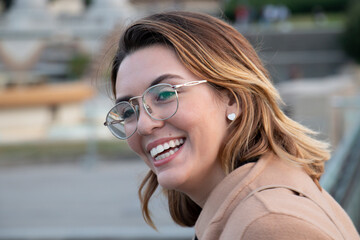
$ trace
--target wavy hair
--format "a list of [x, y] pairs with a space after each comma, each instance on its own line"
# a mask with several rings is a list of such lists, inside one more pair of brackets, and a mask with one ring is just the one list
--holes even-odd
[[[209, 15], [187, 12], [168, 12], [151, 15], [135, 22], [124, 31], [120, 39], [117, 51], [112, 63], [111, 80], [113, 94], [116, 95], [115, 87], [117, 74], [120, 64], [126, 56], [139, 49], [156, 44], [162, 44], [172, 48], [186, 68], [201, 79], [207, 79], [210, 84], [217, 89], [228, 91], [234, 98], [241, 110], [241, 114], [229, 126], [230, 130], [224, 145], [219, 153], [219, 158], [224, 171], [228, 174], [245, 162], [253, 158], [258, 157], [270, 150], [283, 159], [302, 165], [306, 172], [320, 188], [319, 180], [324, 170], [324, 163], [330, 156], [327, 143], [316, 140], [313, 137], [316, 133], [287, 117], [279, 107], [281, 100], [257, 54], [249, 42], [235, 29], [223, 21]], [[202, 209], [186, 195], [178, 191], [163, 189], [167, 197], [171, 216], [176, 223], [183, 226], [193, 226]], [[140, 185], [138, 193], [142, 206], [143, 217], [148, 224], [155, 228], [148, 206], [150, 199], [158, 186], [156, 175], [150, 170]]]

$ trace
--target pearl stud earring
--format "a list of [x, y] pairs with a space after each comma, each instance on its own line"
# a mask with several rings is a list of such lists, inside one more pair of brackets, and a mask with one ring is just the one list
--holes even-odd
[[236, 117], [235, 113], [232, 113], [228, 114], [227, 118], [231, 121], [233, 121], [235, 118]]

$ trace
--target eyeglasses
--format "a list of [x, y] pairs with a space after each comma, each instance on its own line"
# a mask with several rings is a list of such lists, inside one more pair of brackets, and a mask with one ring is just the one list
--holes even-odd
[[129, 101], [123, 101], [116, 104], [108, 113], [104, 125], [107, 126], [111, 133], [116, 137], [123, 140], [130, 138], [136, 131], [138, 126], [138, 120], [139, 116], [140, 104], [136, 99], [142, 98], [142, 104], [147, 114], [154, 120], [165, 120], [174, 116], [178, 109], [179, 102], [177, 89], [181, 87], [188, 87], [207, 82], [207, 80], [200, 80], [198, 81], [191, 81], [183, 84], [173, 85], [165, 83], [161, 83], [150, 87], [140, 96], [130, 98]]

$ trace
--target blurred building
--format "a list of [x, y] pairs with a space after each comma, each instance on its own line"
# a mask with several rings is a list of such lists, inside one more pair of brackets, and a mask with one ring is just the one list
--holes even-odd
[[[36, 139], [61, 138], [83, 138], [87, 136], [86, 122], [91, 114], [97, 126], [101, 126], [103, 119], [112, 102], [88, 101], [98, 90], [90, 86], [89, 81], [106, 75], [107, 57], [111, 56], [111, 50], [115, 47], [119, 32], [129, 22], [148, 14], [170, 10], [185, 10], [205, 12], [214, 15], [220, 15], [221, 0], [87, 0], [8, 0], [1, 2], [0, 33], [0, 142]], [[338, 41], [342, 31], [341, 28], [321, 29], [296, 29], [286, 28], [287, 32], [277, 28], [261, 28], [237, 29], [246, 36], [259, 52], [274, 81], [278, 83], [286, 101], [290, 104], [286, 109], [290, 116], [323, 133], [322, 137], [336, 144], [342, 135], [342, 127], [334, 127], [330, 96], [354, 95], [355, 89], [347, 77], [324, 77], [338, 75], [347, 60]], [[308, 108], [310, 99], [317, 103]], [[299, 79], [313, 79], [300, 84]], [[103, 137], [111, 137], [103, 132], [97, 133]], [[107, 88], [100, 84], [100, 89]], [[321, 87], [324, 83], [328, 88]], [[104, 69], [98, 68], [104, 64]], [[327, 83], [327, 79], [334, 79]]]
[[277, 85], [277, 87], [285, 103], [284, 110], [290, 117], [320, 134], [316, 137], [331, 143], [333, 151], [343, 139], [350, 132], [354, 130], [360, 119], [360, 75], [354, 74], [354, 69], [349, 70], [339, 75], [333, 75], [326, 77], [318, 78], [298, 79], [294, 81], [283, 82]]
[[90, 1], [78, 0], [10, 0], [2, 2], [2, 13], [0, 17], [0, 87], [37, 82], [62, 80], [72, 78], [71, 61], [77, 58], [87, 56], [90, 60], [102, 50], [103, 40], [115, 26], [122, 26], [135, 19], [150, 13], [168, 10], [188, 10], [206, 12], [212, 14], [218, 14], [220, 10], [220, 0], [198, 0], [194, 1], [184, 0], [156, 0], [152, 1], [146, 0], [94, 0]]
[[[85, 130], [74, 131], [73, 125], [81, 129], [89, 115], [83, 102], [94, 95], [95, 91], [90, 85], [88, 79], [93, 78], [99, 63], [95, 60], [100, 60], [108, 45], [103, 42], [109, 40], [109, 35], [115, 27], [118, 29], [135, 19], [150, 13], [169, 10], [189, 10], [217, 14], [220, 8], [220, 0], [153, 0], [93, 0], [89, 1], [79, 0], [9, 0], [0, 2], [0, 133], [0, 143], [4, 142], [35, 139], [40, 140], [58, 136], [71, 138], [76, 137], [84, 138]], [[100, 116], [104, 115], [106, 107], [102, 107], [100, 102]]]

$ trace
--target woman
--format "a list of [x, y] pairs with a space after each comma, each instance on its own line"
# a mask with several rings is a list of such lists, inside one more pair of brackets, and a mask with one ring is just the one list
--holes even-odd
[[111, 77], [112, 89], [117, 103], [107, 116], [105, 124], [116, 137], [126, 140], [131, 148], [139, 155], [150, 168], [140, 187], [139, 192], [144, 220], [155, 229], [148, 207], [150, 198], [159, 185], [163, 188], [168, 200], [170, 214], [175, 222], [182, 226], [195, 226], [197, 239], [330, 239], [358, 239], [358, 235], [350, 219], [337, 203], [319, 186], [319, 180], [324, 168], [324, 162], [329, 159], [328, 145], [312, 138], [313, 132], [285, 116], [278, 106], [280, 99], [256, 53], [244, 37], [229, 25], [211, 16], [185, 12], [171, 12], [149, 16], [129, 26], [121, 37], [113, 63]]

